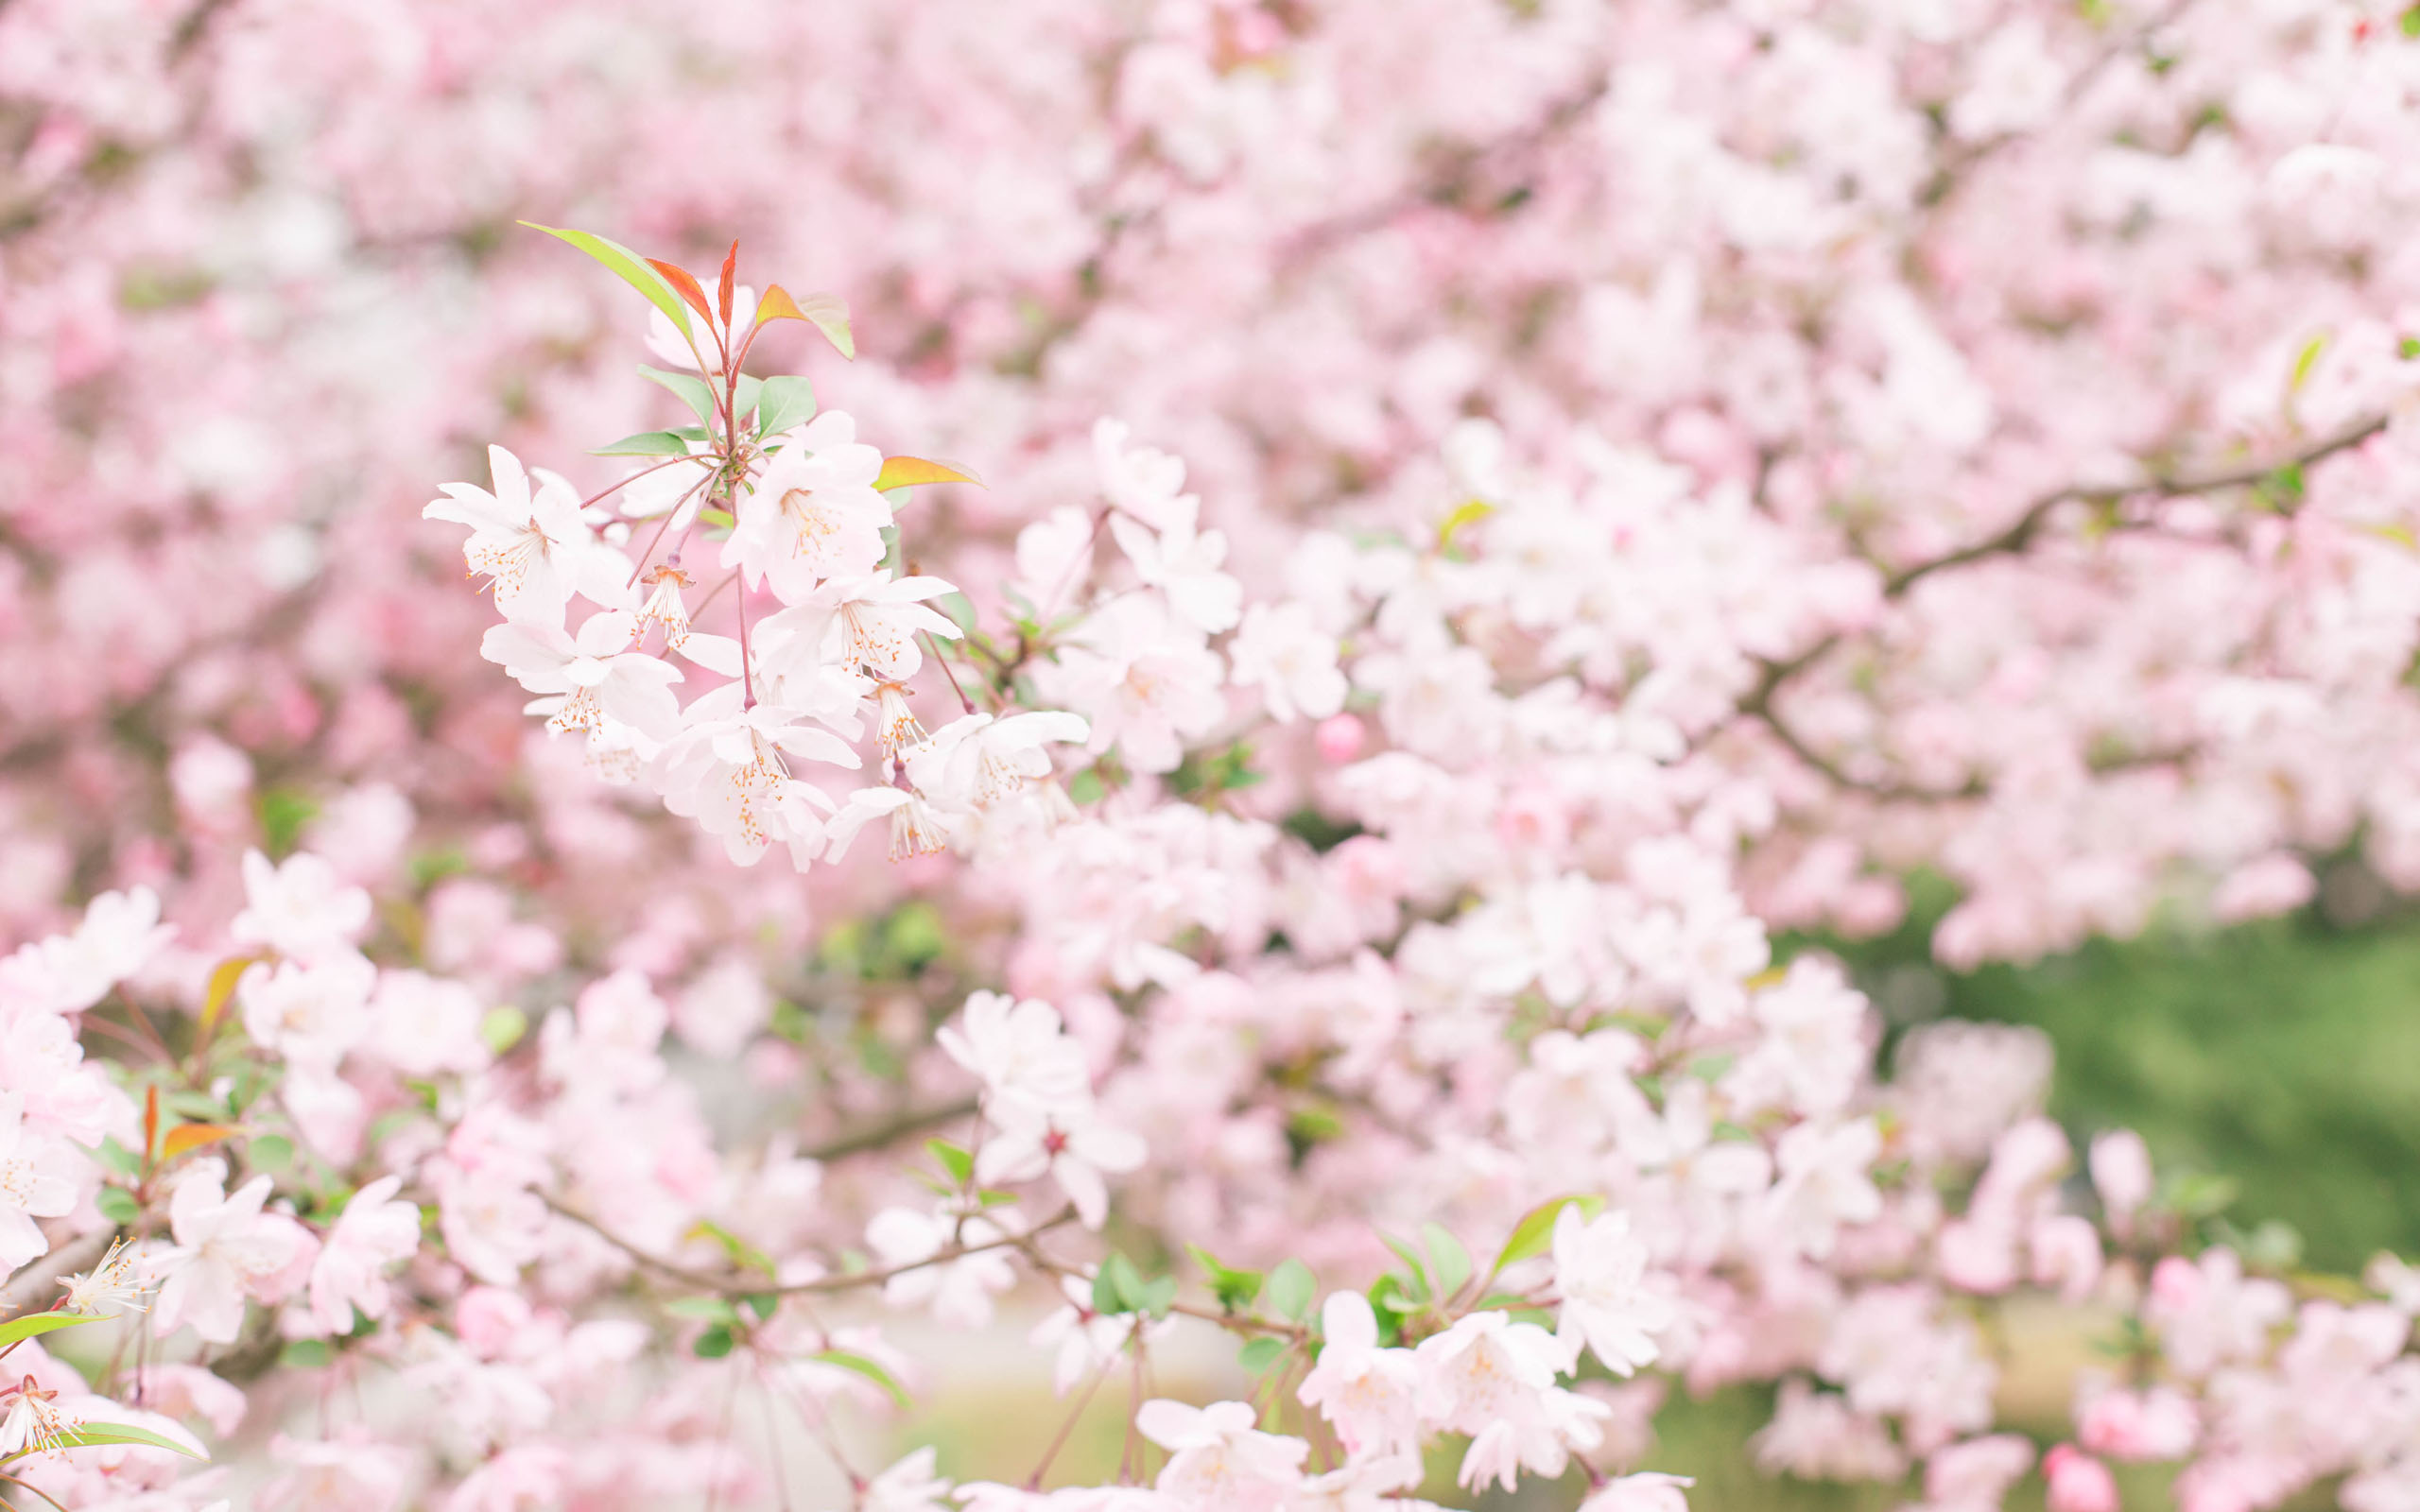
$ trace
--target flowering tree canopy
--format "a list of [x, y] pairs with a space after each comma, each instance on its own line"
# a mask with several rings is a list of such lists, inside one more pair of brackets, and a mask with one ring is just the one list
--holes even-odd
[[[2330, 852], [2420, 887], [2420, 12], [2336, 2], [1199, 0], [717, 6], [709, 27], [636, 0], [491, 8], [14, 0], [0, 11], [0, 724], [1, 913], [20, 941], [0, 979], [0, 1486], [80, 1509], [783, 1506], [798, 1442], [877, 1512], [1308, 1512], [1569, 1476], [1593, 1512], [1675, 1512], [1687, 1489], [1651, 1452], [1667, 1386], [1772, 1385], [1757, 1464], [1806, 1478], [1895, 1482], [1933, 1512], [1984, 1512], [2038, 1460], [1995, 1401], [2020, 1320], [2055, 1307], [2111, 1341], [2039, 1468], [2056, 1512], [2116, 1512], [2112, 1462], [2167, 1462], [2193, 1512], [2263, 1509], [2325, 1481], [2358, 1512], [2420, 1498], [2420, 1278], [2386, 1258], [2355, 1281], [2223, 1241], [2205, 1185], [2160, 1177], [2132, 1133], [2071, 1139], [2043, 1115], [2049, 1049], [2027, 1030], [1941, 1022], [1897, 1038], [1811, 935], [1891, 930], [1920, 870], [1958, 888], [1932, 945], [1946, 964], [2036, 956], [2178, 907], [2231, 920], [2296, 907]], [[954, 1484], [930, 1450], [873, 1464], [854, 1430], [948, 1380], [942, 1347], [1020, 1307], [1070, 1412], [1122, 1391], [1129, 1443], [1115, 1485], [1053, 1488], [1054, 1441], [1023, 1484]], [[1201, 1404], [1154, 1390], [1153, 1352], [1227, 1334], [1236, 1397]]]

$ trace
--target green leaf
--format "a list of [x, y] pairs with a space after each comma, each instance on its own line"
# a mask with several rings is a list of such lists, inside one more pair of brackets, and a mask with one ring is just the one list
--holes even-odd
[[589, 455], [604, 456], [654, 456], [676, 457], [689, 455], [689, 449], [683, 438], [668, 429], [632, 434], [603, 448], [595, 449]]
[[645, 295], [686, 336], [691, 335], [687, 309], [673, 288], [637, 254], [616, 243], [589, 232], [554, 228], [522, 220], [521, 224], [546, 232], [582, 250]]
[[1263, 1374], [1286, 1355], [1288, 1347], [1285, 1341], [1271, 1336], [1260, 1336], [1247, 1341], [1239, 1350], [1238, 1365], [1247, 1372], [1255, 1375]]
[[1176, 1296], [1178, 1285], [1174, 1276], [1162, 1276], [1144, 1284], [1137, 1299], [1140, 1311], [1154, 1319], [1165, 1318]]
[[282, 858], [295, 848], [305, 826], [318, 815], [320, 807], [317, 801], [306, 794], [289, 787], [270, 787], [260, 792], [256, 803], [265, 848], [271, 858]]
[[1382, 1239], [1392, 1251], [1405, 1262], [1409, 1274], [1410, 1295], [1426, 1297], [1427, 1294], [1427, 1280], [1426, 1261], [1419, 1251], [1404, 1241], [1389, 1236], [1381, 1235]]
[[721, 1246], [728, 1258], [735, 1264], [758, 1270], [769, 1276], [776, 1275], [777, 1266], [769, 1256], [713, 1220], [700, 1219], [692, 1225], [687, 1236], [710, 1238]]
[[2296, 394], [2303, 388], [2328, 343], [2331, 333], [2323, 331], [2308, 341], [2298, 353], [2290, 373], [2288, 387], [2289, 395]]
[[763, 381], [754, 377], [742, 374], [734, 387], [733, 420], [735, 427], [759, 407]]
[[1393, 1271], [1381, 1276], [1371, 1287], [1368, 1295], [1383, 1345], [1391, 1348], [1401, 1341], [1401, 1315], [1419, 1311], [1419, 1304], [1407, 1301], [1402, 1296], [1402, 1278]]
[[334, 1351], [325, 1340], [314, 1338], [290, 1340], [278, 1354], [281, 1366], [304, 1369], [323, 1368], [333, 1361]]
[[[138, 1446], [166, 1450], [184, 1456], [206, 1460], [208, 1455], [197, 1452], [191, 1446], [149, 1430], [130, 1424], [99, 1421], [86, 1421], [61, 1436], [58, 1443], [61, 1449], [116, 1446]], [[22, 1452], [0, 1463], [9, 1463], [25, 1455]]]
[[[1112, 1252], [1104, 1261], [1096, 1278], [1094, 1293], [1097, 1311], [1106, 1314], [1128, 1314], [1144, 1311], [1147, 1304], [1148, 1288], [1132, 1262], [1120, 1253]], [[1105, 1290], [1109, 1305], [1101, 1305]]]
[[285, 1137], [274, 1134], [262, 1136], [250, 1141], [246, 1148], [247, 1162], [254, 1169], [273, 1172], [285, 1170], [291, 1165], [295, 1153], [294, 1144]]
[[2407, 38], [2420, 38], [2420, 5], [2414, 5], [2405, 9], [2399, 19], [2400, 29]]
[[674, 1316], [727, 1325], [737, 1321], [737, 1311], [727, 1299], [712, 1297], [687, 1297], [670, 1299], [664, 1304], [665, 1313]]
[[1305, 1316], [1316, 1288], [1316, 1280], [1311, 1270], [1298, 1259], [1288, 1258], [1270, 1272], [1264, 1290], [1269, 1305], [1285, 1317], [1299, 1320]]
[[970, 1152], [945, 1141], [935, 1139], [926, 1142], [926, 1148], [943, 1167], [956, 1184], [962, 1187], [970, 1178], [973, 1168], [973, 1158]]
[[735, 1337], [728, 1327], [718, 1325], [703, 1332], [692, 1345], [693, 1352], [697, 1357], [706, 1359], [719, 1359], [731, 1353], [735, 1346]]
[[1495, 507], [1483, 500], [1473, 498], [1463, 503], [1446, 516], [1440, 524], [1437, 533], [1437, 543], [1440, 550], [1450, 548], [1457, 533], [1464, 525], [1485, 518], [1495, 512]]
[[673, 372], [642, 364], [638, 366], [638, 372], [679, 396], [699, 418], [700, 423], [711, 427], [719, 409], [714, 392], [704, 379], [697, 374]]
[[105, 1136], [98, 1151], [100, 1159], [113, 1170], [123, 1175], [133, 1176], [139, 1173], [140, 1165], [137, 1157], [113, 1138]]
[[836, 1366], [865, 1377], [882, 1388], [899, 1407], [906, 1410], [910, 1404], [907, 1392], [884, 1366], [868, 1357], [848, 1351], [827, 1349], [807, 1358]]
[[516, 1006], [505, 1005], [491, 1009], [483, 1018], [479, 1027], [479, 1037], [493, 1056], [502, 1057], [520, 1041], [529, 1028], [527, 1015]]
[[140, 1215], [141, 1208], [132, 1194], [124, 1189], [116, 1186], [104, 1186], [95, 1194], [95, 1206], [106, 1219], [121, 1227], [132, 1224]]
[[25, 1339], [71, 1327], [102, 1320], [98, 1315], [52, 1311], [23, 1315], [0, 1323], [0, 1348], [11, 1346]]
[[1198, 1246], [1187, 1244], [1188, 1251], [1208, 1276], [1213, 1293], [1223, 1310], [1232, 1313], [1250, 1306], [1261, 1291], [1264, 1279], [1261, 1272], [1235, 1269], [1225, 1265]]
[[780, 1300], [777, 1293], [752, 1293], [742, 1298], [746, 1306], [762, 1321], [769, 1320], [780, 1306]]
[[757, 433], [760, 437], [780, 434], [813, 418], [817, 411], [817, 403], [810, 380], [801, 376], [782, 375], [764, 379], [756, 403]]
[[1452, 1233], [1434, 1222], [1425, 1223], [1422, 1231], [1427, 1251], [1433, 1261], [1437, 1288], [1441, 1297], [1451, 1297], [1471, 1276], [1472, 1263], [1466, 1248]]
[[1511, 1265], [1544, 1253], [1550, 1246], [1553, 1227], [1562, 1210], [1568, 1205], [1579, 1204], [1583, 1217], [1591, 1217], [1603, 1207], [1602, 1199], [1593, 1196], [1566, 1195], [1552, 1199], [1534, 1208], [1516, 1224], [1489, 1272], [1492, 1277]]

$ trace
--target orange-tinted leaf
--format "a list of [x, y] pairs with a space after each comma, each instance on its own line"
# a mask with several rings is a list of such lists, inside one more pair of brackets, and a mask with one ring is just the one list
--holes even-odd
[[679, 292], [683, 301], [700, 315], [712, 319], [713, 316], [701, 287], [690, 273], [677, 266], [662, 260], [648, 259], [648, 264]]
[[199, 1021], [200, 1033], [205, 1036], [210, 1034], [223, 1012], [244, 972], [261, 959], [255, 955], [241, 955], [224, 960], [216, 967], [209, 979]]
[[873, 487], [880, 491], [929, 483], [964, 482], [982, 487], [978, 478], [969, 471], [950, 463], [909, 456], [887, 457]]
[[158, 1086], [154, 1085], [147, 1089], [144, 1117], [144, 1146], [147, 1158], [158, 1149], [160, 1115], [160, 1097]]
[[778, 284], [769, 285], [759, 302], [756, 320], [759, 325], [776, 319], [790, 318], [803, 320], [817, 327], [844, 357], [854, 359], [855, 350], [847, 306], [838, 297], [827, 294], [810, 295], [804, 302], [796, 300]]
[[233, 1137], [240, 1131], [233, 1127], [209, 1124], [190, 1123], [178, 1125], [167, 1132], [163, 1143], [162, 1157], [164, 1160], [173, 1160], [185, 1153], [218, 1143]]
[[718, 295], [718, 303], [722, 323], [727, 330], [732, 319], [734, 298], [737, 242], [735, 240], [723, 263], [720, 272]]

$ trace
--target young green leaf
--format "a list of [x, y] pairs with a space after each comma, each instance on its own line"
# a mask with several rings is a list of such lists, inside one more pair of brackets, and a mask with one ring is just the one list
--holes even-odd
[[[207, 1461], [208, 1455], [188, 1443], [132, 1424], [87, 1420], [60, 1436], [58, 1442], [60, 1449], [117, 1446], [139, 1446], [167, 1450], [185, 1456]], [[10, 1463], [32, 1451], [22, 1451], [2, 1460], [0, 1464]]]
[[671, 1299], [664, 1304], [664, 1312], [675, 1316], [720, 1324], [729, 1324], [737, 1321], [736, 1309], [727, 1299], [712, 1297], [689, 1297]]
[[908, 1394], [887, 1369], [876, 1362], [862, 1355], [837, 1349], [827, 1349], [806, 1357], [812, 1360], [835, 1366], [860, 1375], [881, 1387], [902, 1410], [910, 1405]]
[[703, 1332], [692, 1345], [693, 1352], [698, 1358], [710, 1359], [721, 1358], [731, 1353], [735, 1342], [732, 1331], [726, 1326], [717, 1325]]
[[0, 1323], [0, 1348], [7, 1348], [27, 1338], [71, 1327], [101, 1320], [97, 1314], [74, 1314], [55, 1311], [22, 1315]]
[[1566, 1205], [1580, 1204], [1582, 1217], [1590, 1217], [1602, 1209], [1602, 1199], [1591, 1196], [1566, 1195], [1549, 1200], [1531, 1210], [1515, 1226], [1489, 1272], [1492, 1277], [1511, 1265], [1544, 1253], [1550, 1246], [1553, 1227], [1558, 1215]]
[[677, 373], [640, 364], [637, 370], [644, 376], [675, 393], [696, 413], [701, 423], [711, 426], [717, 412], [717, 406], [712, 388], [702, 378], [693, 373]]
[[1382, 1234], [1383, 1241], [1405, 1262], [1408, 1273], [1402, 1288], [1405, 1295], [1418, 1301], [1426, 1301], [1431, 1295], [1426, 1268], [1422, 1255], [1406, 1242]]
[[1261, 1336], [1247, 1341], [1239, 1350], [1238, 1364], [1246, 1372], [1255, 1375], [1263, 1374], [1279, 1361], [1286, 1353], [1288, 1346], [1284, 1341], [1274, 1337]]
[[743, 423], [746, 418], [760, 407], [763, 380], [748, 375], [740, 375], [734, 387], [733, 419], [735, 425]]
[[523, 225], [559, 238], [587, 253], [642, 293], [687, 337], [691, 333], [687, 310], [674, 289], [637, 254], [614, 242], [589, 232], [548, 227], [522, 220]]
[[794, 375], [780, 375], [765, 379], [756, 402], [757, 434], [761, 437], [780, 434], [813, 418], [817, 411], [817, 403], [811, 384], [806, 378]]
[[1432, 1260], [1437, 1288], [1441, 1296], [1449, 1297], [1459, 1291], [1471, 1275], [1472, 1263], [1466, 1248], [1457, 1237], [1438, 1224], [1431, 1222], [1423, 1225], [1423, 1234], [1427, 1251]]
[[1234, 1269], [1223, 1264], [1200, 1246], [1188, 1243], [1187, 1249], [1208, 1277], [1213, 1293], [1225, 1312], [1232, 1313], [1250, 1306], [1260, 1293], [1264, 1279], [1261, 1272]]
[[140, 1216], [141, 1209], [134, 1196], [124, 1188], [105, 1185], [95, 1195], [95, 1205], [98, 1211], [112, 1223], [122, 1227], [132, 1224]]
[[1264, 1294], [1270, 1307], [1285, 1317], [1300, 1320], [1306, 1314], [1316, 1288], [1316, 1280], [1311, 1270], [1298, 1259], [1288, 1258], [1270, 1271], [1264, 1288]]
[[969, 1179], [973, 1167], [973, 1157], [969, 1151], [947, 1142], [936, 1139], [927, 1141], [925, 1147], [943, 1167], [955, 1184], [961, 1186]]
[[602, 448], [593, 450], [589, 455], [604, 456], [680, 456], [688, 455], [688, 446], [681, 437], [673, 432], [659, 430], [631, 435]]

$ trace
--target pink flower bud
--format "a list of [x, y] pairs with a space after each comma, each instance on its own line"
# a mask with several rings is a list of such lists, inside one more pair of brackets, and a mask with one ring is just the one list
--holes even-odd
[[1322, 759], [1331, 765], [1341, 765], [1353, 759], [1362, 748], [1366, 732], [1358, 718], [1349, 713], [1338, 713], [1320, 722], [1315, 732], [1316, 747]]
[[2049, 1512], [2118, 1512], [2119, 1498], [2114, 1478], [2105, 1465], [2069, 1444], [2063, 1443], [2048, 1450], [2044, 1462]]

